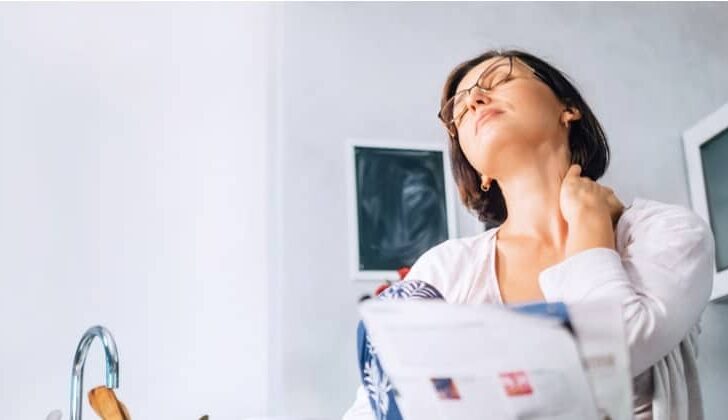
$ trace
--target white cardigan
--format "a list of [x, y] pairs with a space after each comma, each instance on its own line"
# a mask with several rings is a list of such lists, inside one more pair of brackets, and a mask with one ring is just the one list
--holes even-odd
[[[540, 272], [538, 280], [546, 301], [576, 302], [607, 297], [622, 301], [633, 378], [652, 366], [654, 381], [652, 411], [654, 420], [702, 420], [703, 412], [696, 362], [700, 317], [708, 302], [712, 287], [715, 263], [714, 239], [709, 225], [695, 213], [684, 207], [636, 197], [632, 204], [625, 209], [616, 226], [616, 251], [609, 248], [595, 248], [584, 250]], [[448, 240], [425, 252], [415, 263], [406, 278], [426, 281], [438, 289], [449, 303], [500, 303], [500, 296], [494, 273], [495, 227], [475, 236]], [[360, 385], [354, 405], [344, 414], [343, 420], [374, 419], [365, 390]]]

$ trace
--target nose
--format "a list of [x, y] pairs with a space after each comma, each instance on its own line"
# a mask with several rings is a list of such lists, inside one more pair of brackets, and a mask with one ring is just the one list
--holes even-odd
[[476, 111], [478, 106], [490, 103], [492, 100], [490, 97], [490, 92], [489, 92], [477, 85], [471, 88], [466, 98], [466, 104], [469, 111]]

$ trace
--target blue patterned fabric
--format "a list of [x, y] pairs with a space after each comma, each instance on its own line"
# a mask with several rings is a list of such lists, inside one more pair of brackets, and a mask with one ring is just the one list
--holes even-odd
[[[396, 392], [387, 375], [383, 370], [377, 357], [376, 352], [370, 341], [364, 325], [360, 320], [357, 330], [357, 342], [359, 365], [362, 383], [368, 394], [370, 404], [377, 420], [403, 420], [395, 400]], [[377, 298], [381, 300], [439, 299], [445, 300], [441, 293], [435, 288], [427, 283], [417, 280], [405, 280], [394, 284], [381, 293]]]

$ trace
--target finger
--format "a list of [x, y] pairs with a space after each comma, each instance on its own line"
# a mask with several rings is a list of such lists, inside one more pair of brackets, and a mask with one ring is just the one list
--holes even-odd
[[610, 209], [611, 208], [615, 210], [619, 210], [623, 208], [624, 206], [620, 199], [617, 196], [610, 188], [608, 195], [607, 193], [606, 198], [608, 205], [609, 203]]
[[566, 176], [579, 176], [581, 172], [581, 166], [578, 164], [574, 164], [570, 166], [567, 172]]
[[574, 178], [579, 178], [581, 168], [578, 164], [574, 164], [569, 167], [562, 180], [562, 182], [564, 182], [570, 180]]
[[608, 196], [609, 201], [613, 203], [618, 208], [623, 208], [624, 206], [624, 204], [614, 192], [610, 192], [612, 193]]

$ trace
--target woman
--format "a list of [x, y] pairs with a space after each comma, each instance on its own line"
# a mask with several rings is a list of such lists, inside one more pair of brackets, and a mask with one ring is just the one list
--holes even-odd
[[[492, 50], [459, 65], [450, 73], [444, 87], [439, 115], [449, 133], [451, 164], [462, 202], [484, 222], [498, 225], [476, 236], [445, 241], [426, 252], [416, 261], [407, 277], [432, 285], [448, 302], [504, 304], [538, 300], [572, 302], [614, 298], [622, 302], [634, 384], [634, 416], [639, 419], [702, 419], [703, 413], [695, 356], [700, 317], [709, 299], [714, 271], [714, 243], [710, 228], [698, 215], [683, 207], [638, 197], [626, 208], [611, 189], [596, 182], [608, 167], [609, 150], [602, 127], [577, 90], [560, 71], [533, 55], [517, 50]], [[345, 419], [374, 418], [366, 390], [361, 387], [354, 405], [345, 415]]]

